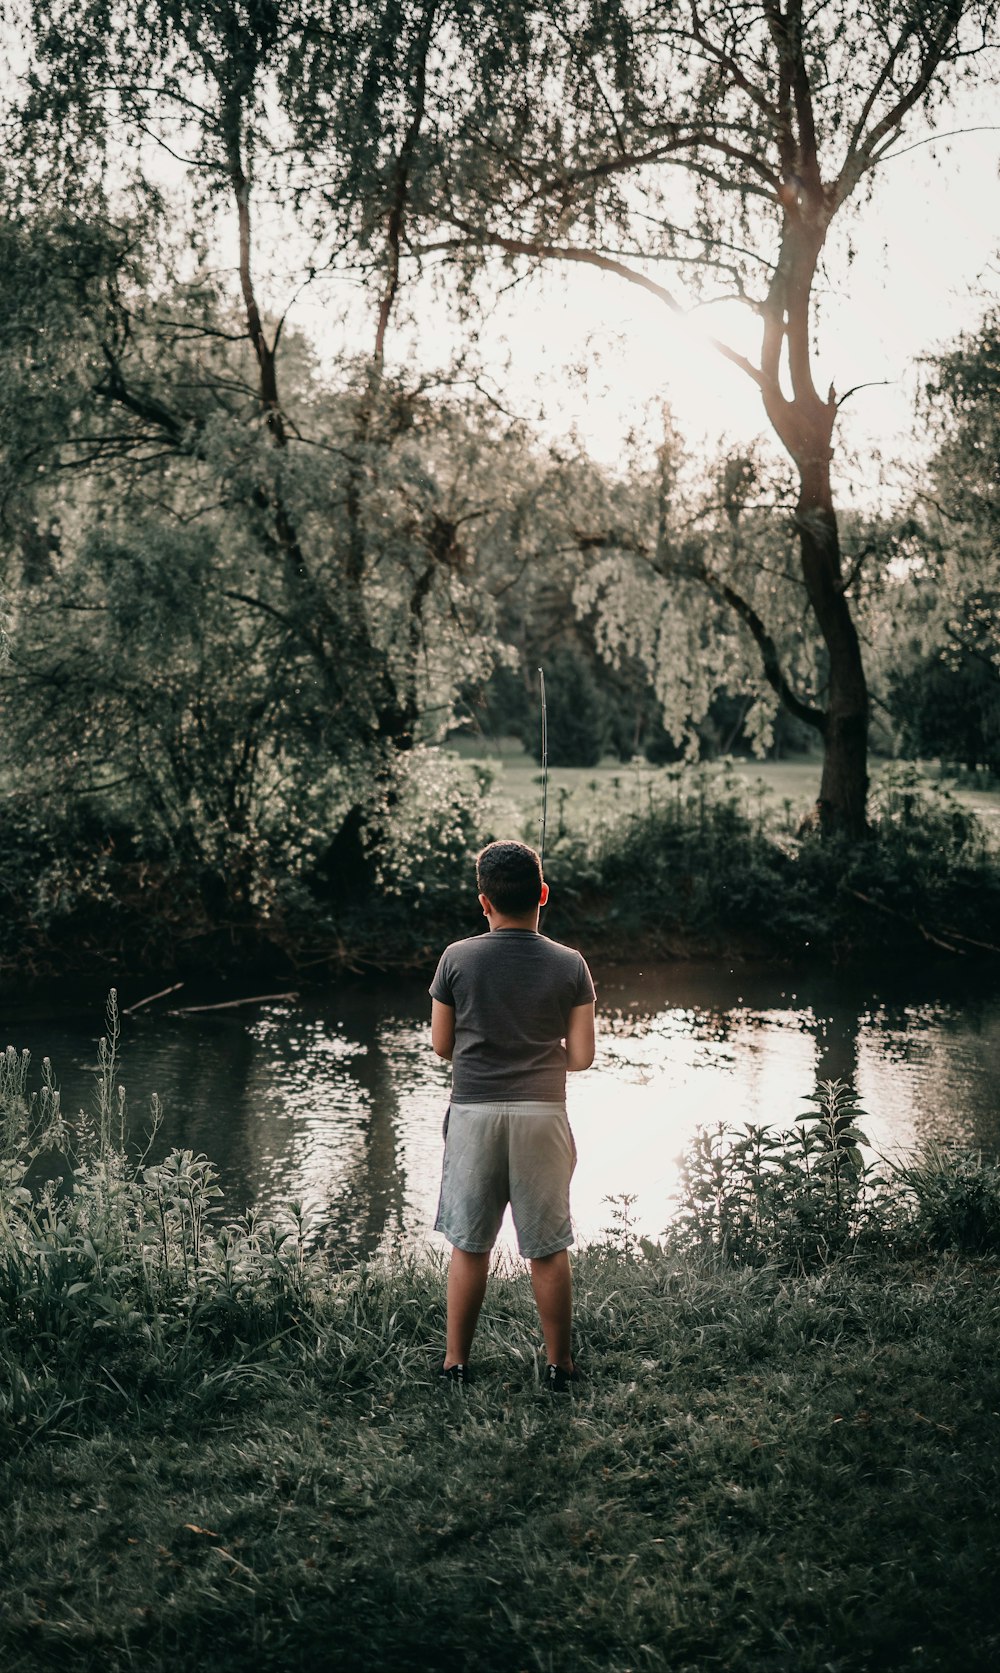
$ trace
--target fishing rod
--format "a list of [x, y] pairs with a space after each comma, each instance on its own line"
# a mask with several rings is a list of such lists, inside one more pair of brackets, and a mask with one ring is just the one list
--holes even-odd
[[546, 835], [548, 778], [548, 757], [547, 712], [544, 670], [539, 666], [538, 671], [540, 683], [542, 787], [541, 837], [539, 855], [540, 863], [543, 870]]

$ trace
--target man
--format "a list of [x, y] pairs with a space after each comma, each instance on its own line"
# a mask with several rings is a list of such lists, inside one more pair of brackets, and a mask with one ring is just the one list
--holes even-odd
[[442, 1379], [460, 1385], [468, 1383], [471, 1346], [487, 1283], [490, 1254], [509, 1200], [521, 1256], [528, 1261], [547, 1352], [547, 1388], [564, 1394], [577, 1375], [571, 1348], [572, 1282], [567, 1251], [573, 1240], [568, 1191], [577, 1153], [565, 1110], [565, 1075], [591, 1066], [595, 1048], [595, 989], [581, 954], [539, 933], [539, 911], [549, 898], [537, 852], [519, 841], [497, 841], [487, 846], [477, 858], [477, 887], [490, 932], [451, 944], [442, 954], [432, 985], [432, 1045], [439, 1056], [453, 1063], [451, 1106], [445, 1124], [446, 1141], [440, 1201], [435, 1226], [453, 1246], [448, 1278], [448, 1327]]

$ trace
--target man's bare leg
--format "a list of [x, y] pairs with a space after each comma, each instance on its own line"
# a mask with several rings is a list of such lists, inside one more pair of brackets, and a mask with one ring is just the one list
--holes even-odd
[[459, 1364], [468, 1365], [473, 1339], [487, 1284], [490, 1259], [490, 1253], [471, 1253], [453, 1246], [449, 1268], [447, 1288], [447, 1343], [443, 1369]]
[[572, 1372], [574, 1368], [571, 1345], [572, 1305], [572, 1280], [568, 1253], [565, 1249], [545, 1257], [533, 1259], [529, 1262], [533, 1291], [541, 1322], [549, 1364], [553, 1364], [568, 1372]]

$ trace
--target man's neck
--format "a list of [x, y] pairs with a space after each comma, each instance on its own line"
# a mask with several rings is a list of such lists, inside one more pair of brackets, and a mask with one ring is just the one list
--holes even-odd
[[509, 917], [497, 914], [489, 914], [488, 919], [490, 931], [511, 930], [517, 930], [538, 933], [539, 911], [537, 910], [529, 917]]

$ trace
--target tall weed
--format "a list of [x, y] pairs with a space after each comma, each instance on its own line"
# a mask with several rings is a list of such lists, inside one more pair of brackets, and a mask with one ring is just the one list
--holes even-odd
[[816, 1106], [799, 1116], [791, 1132], [766, 1123], [700, 1129], [683, 1159], [674, 1237], [683, 1244], [743, 1265], [778, 1264], [806, 1270], [855, 1248], [863, 1238], [884, 1227], [885, 1181], [873, 1164], [865, 1161], [861, 1147], [869, 1142], [857, 1123], [865, 1118], [844, 1081], [823, 1081], [809, 1102]]
[[[0, 1062], [0, 1354], [10, 1370], [0, 1394], [0, 1422], [48, 1421], [50, 1388], [84, 1390], [91, 1403], [100, 1387], [121, 1386], [121, 1371], [134, 1392], [163, 1377], [207, 1377], [209, 1360], [232, 1354], [253, 1359], [284, 1333], [305, 1328], [316, 1259], [308, 1250], [309, 1218], [301, 1204], [291, 1204], [280, 1222], [265, 1221], [252, 1214], [232, 1221], [217, 1217], [223, 1193], [208, 1158], [175, 1148], [157, 1163], [130, 1153], [125, 1143], [126, 1098], [119, 1081], [117, 996], [112, 991], [96, 1077], [95, 1109], [66, 1122], [47, 1061], [38, 1093], [29, 1090], [29, 1059], [9, 1049]], [[42, 1161], [68, 1170], [33, 1190], [31, 1172]], [[152, 1099], [150, 1144], [159, 1126], [160, 1106]]]

